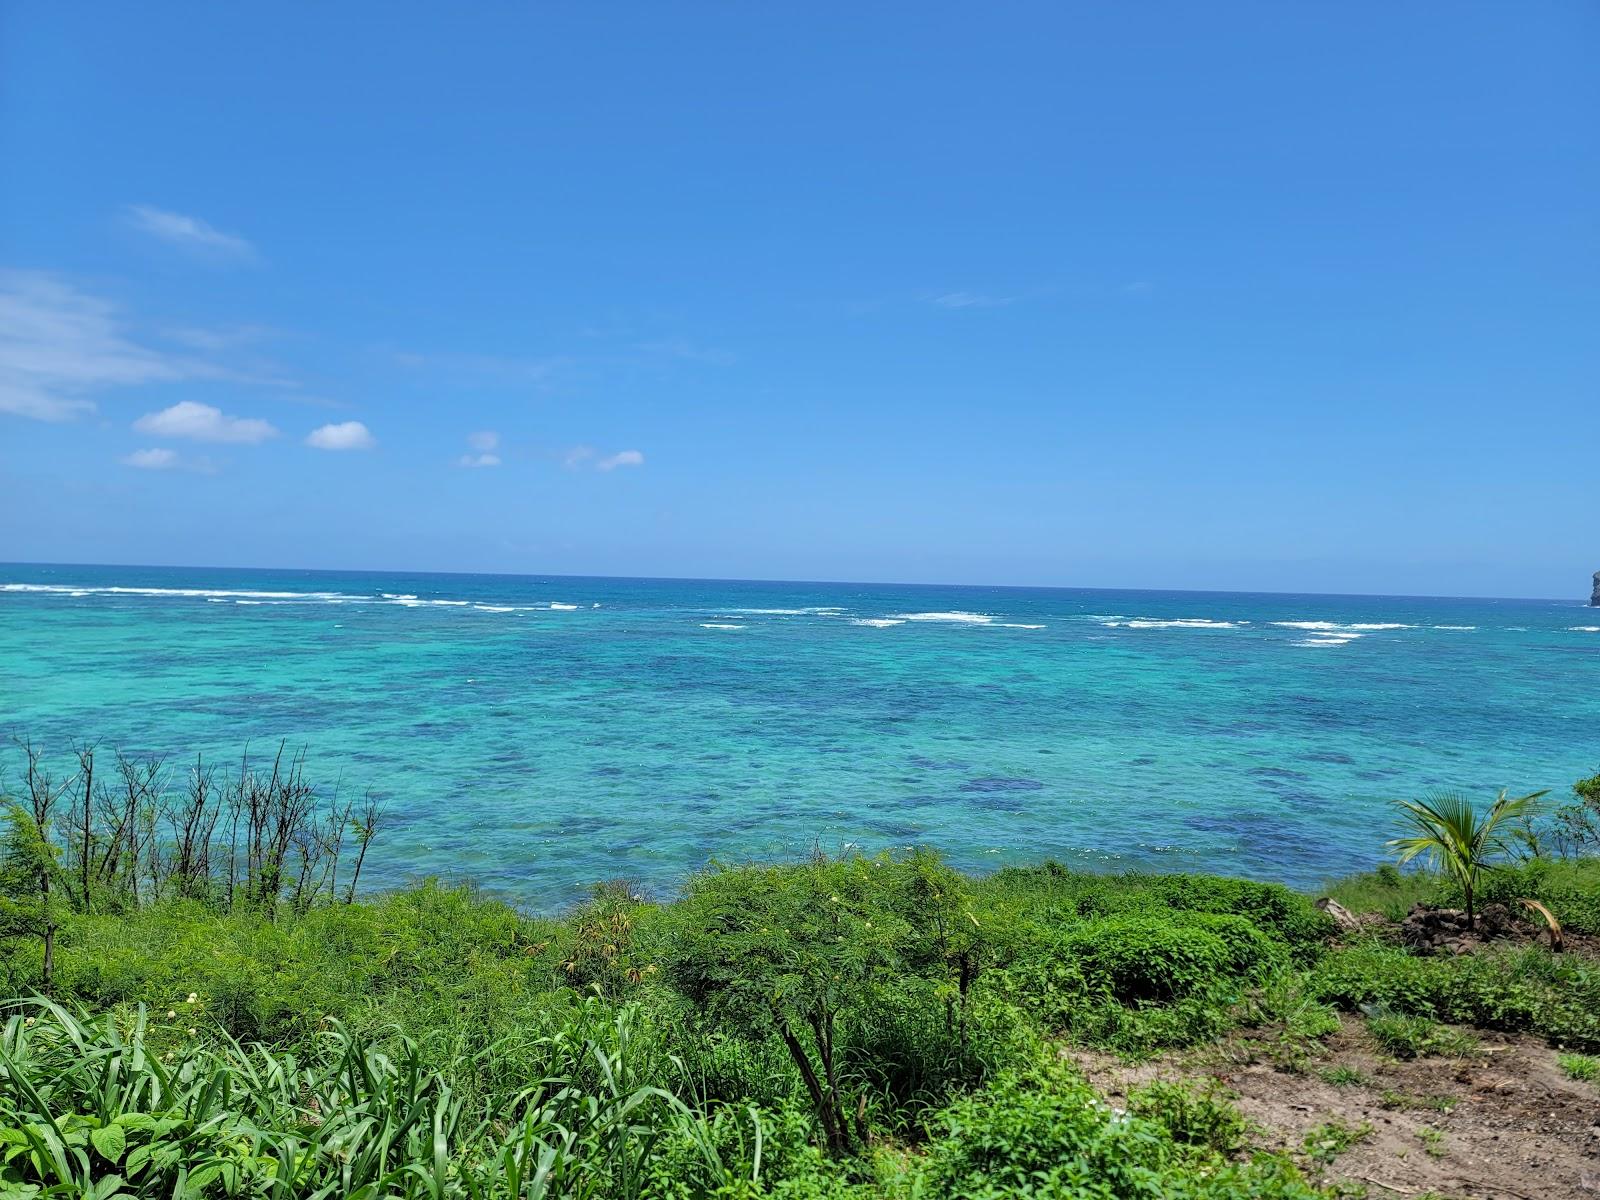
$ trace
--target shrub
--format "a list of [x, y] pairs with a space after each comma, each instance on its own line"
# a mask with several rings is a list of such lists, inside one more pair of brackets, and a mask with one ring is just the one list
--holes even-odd
[[1205, 1147], [1225, 1155], [1232, 1155], [1243, 1146], [1249, 1130], [1249, 1124], [1232, 1102], [1232, 1095], [1214, 1079], [1200, 1086], [1184, 1082], [1154, 1081], [1129, 1093], [1129, 1111], [1162, 1125], [1174, 1140], [1190, 1145]]
[[884, 892], [875, 876], [885, 861], [819, 859], [793, 867], [750, 867], [712, 872], [695, 878], [673, 912], [674, 922], [661, 950], [667, 978], [708, 1019], [753, 1040], [775, 1034], [789, 1051], [822, 1125], [830, 1149], [837, 1155], [853, 1152], [861, 1138], [857, 1097], [847, 1095], [836, 1049], [841, 1018], [849, 1007], [871, 1004], [903, 969], [914, 934], [910, 924], [884, 903]]
[[1387, 1054], [1400, 1059], [1414, 1059], [1425, 1053], [1425, 1048], [1438, 1026], [1427, 1018], [1398, 1013], [1372, 1016], [1368, 1022], [1368, 1031]]
[[1367, 944], [1347, 948], [1325, 958], [1308, 976], [1308, 988], [1315, 997], [1349, 1011], [1368, 1006], [1454, 1023], [1498, 1030], [1537, 1032], [1552, 1042], [1580, 1050], [1600, 1050], [1600, 968], [1574, 955], [1553, 955], [1538, 946], [1444, 958], [1416, 958], [1395, 947]]
[[1234, 975], [1235, 951], [1219, 934], [1192, 921], [1174, 917], [1127, 915], [1095, 920], [1068, 934], [1060, 949], [1077, 958], [1087, 984], [1125, 1004], [1170, 1002], [1207, 990], [1216, 980]]
[[1219, 1200], [1312, 1200], [1315, 1194], [1288, 1164], [1267, 1158], [1245, 1165], [1226, 1164], [1208, 1150], [1175, 1143], [1163, 1123], [1109, 1109], [1082, 1080], [1056, 1065], [1029, 1073], [1009, 1073], [982, 1090], [953, 1104], [942, 1116], [945, 1135], [930, 1147], [925, 1163], [915, 1176], [909, 1193], [944, 1200], [1013, 1200], [1020, 1197], [1061, 1200], [1079, 1197], [1140, 1198], [1172, 1195]]

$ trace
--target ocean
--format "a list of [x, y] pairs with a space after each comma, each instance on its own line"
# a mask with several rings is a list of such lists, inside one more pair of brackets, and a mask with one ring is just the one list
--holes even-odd
[[[383, 886], [430, 875], [469, 880], [533, 910], [569, 905], [598, 880], [626, 878], [663, 895], [704, 864], [932, 844], [965, 869], [1054, 859], [1083, 870], [1206, 870], [1276, 879], [1303, 887], [1374, 864], [1395, 829], [1392, 800], [1448, 787], [1488, 800], [1499, 787], [1567, 793], [1573, 780], [1600, 768], [1600, 610], [1558, 601], [81, 566], [0, 565], [0, 733], [31, 738], [64, 766], [73, 739], [166, 757], [181, 772], [197, 752], [219, 765], [269, 757], [281, 740], [307, 749], [310, 773], [326, 791], [378, 793], [391, 813], [363, 877]], [[13, 785], [20, 753], [0, 751]]]

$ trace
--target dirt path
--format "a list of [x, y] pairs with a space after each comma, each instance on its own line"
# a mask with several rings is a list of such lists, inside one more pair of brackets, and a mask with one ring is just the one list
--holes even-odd
[[[1218, 1044], [1132, 1066], [1096, 1051], [1065, 1051], [1114, 1102], [1132, 1087], [1154, 1080], [1216, 1078], [1237, 1095], [1237, 1107], [1258, 1127], [1254, 1146], [1294, 1152], [1311, 1179], [1323, 1183], [1350, 1180], [1352, 1194], [1372, 1197], [1432, 1195], [1487, 1200], [1592, 1200], [1600, 1199], [1600, 1087], [1566, 1079], [1553, 1051], [1536, 1039], [1478, 1032], [1481, 1048], [1468, 1056], [1399, 1062], [1382, 1054], [1359, 1018], [1345, 1017], [1342, 1030], [1322, 1043], [1287, 1047], [1264, 1032], [1238, 1034]], [[1340, 1142], [1321, 1147], [1332, 1163], [1320, 1164], [1304, 1153], [1306, 1135], [1331, 1121], [1364, 1133], [1346, 1150], [1335, 1153]]]

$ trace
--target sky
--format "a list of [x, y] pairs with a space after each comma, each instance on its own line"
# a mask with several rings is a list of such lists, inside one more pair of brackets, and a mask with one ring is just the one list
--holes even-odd
[[1583, 598], [1600, 560], [1600, 10], [1594, 3], [827, 3], [83, 5], [0, 1], [0, 560], [1565, 597]]

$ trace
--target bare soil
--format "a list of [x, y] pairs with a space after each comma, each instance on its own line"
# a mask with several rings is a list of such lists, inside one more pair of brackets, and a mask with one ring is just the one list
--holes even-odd
[[[1313, 1182], [1342, 1185], [1353, 1196], [1437, 1196], [1481, 1200], [1596, 1200], [1600, 1197], [1600, 1086], [1566, 1079], [1554, 1051], [1537, 1039], [1474, 1030], [1481, 1048], [1467, 1057], [1398, 1061], [1383, 1054], [1358, 1017], [1346, 1017], [1340, 1032], [1319, 1042], [1286, 1042], [1269, 1030], [1244, 1031], [1213, 1045], [1132, 1065], [1100, 1052], [1069, 1048], [1064, 1051], [1115, 1104], [1130, 1088], [1155, 1080], [1218, 1080], [1236, 1095], [1238, 1108], [1256, 1127], [1252, 1147], [1293, 1152]], [[1326, 1165], [1304, 1153], [1304, 1140], [1311, 1130], [1334, 1120], [1354, 1129], [1369, 1123], [1372, 1131]]]

